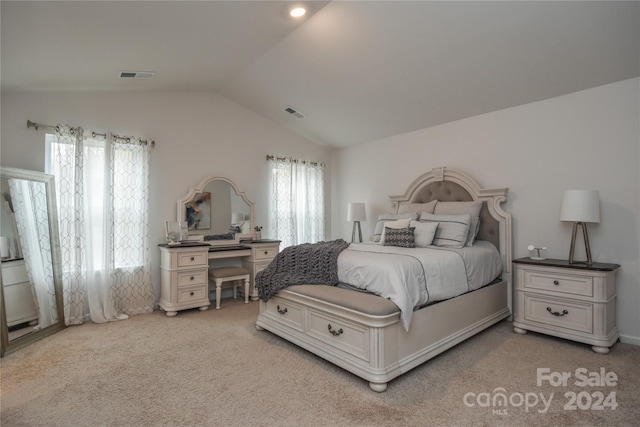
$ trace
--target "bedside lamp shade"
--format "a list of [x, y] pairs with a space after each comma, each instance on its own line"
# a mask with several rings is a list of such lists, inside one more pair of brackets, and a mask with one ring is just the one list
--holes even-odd
[[599, 199], [597, 190], [566, 190], [564, 194], [561, 208], [560, 221], [569, 221], [574, 222], [573, 227], [571, 244], [568, 263], [573, 264], [577, 231], [579, 225], [582, 229], [587, 258], [587, 264], [593, 264], [592, 260], [586, 223], [600, 223], [600, 214]]
[[600, 223], [600, 218], [599, 199], [597, 190], [568, 190], [564, 192], [560, 216], [561, 221], [587, 222], [594, 223]]
[[365, 203], [349, 203], [348, 206], [347, 221], [362, 221], [366, 220]]
[[348, 203], [347, 221], [354, 221], [352, 233], [352, 237], [351, 241], [354, 242], [355, 240], [356, 230], [357, 228], [359, 238], [359, 242], [362, 242], [362, 235], [361, 231], [360, 222], [366, 220], [365, 203], [356, 202]]

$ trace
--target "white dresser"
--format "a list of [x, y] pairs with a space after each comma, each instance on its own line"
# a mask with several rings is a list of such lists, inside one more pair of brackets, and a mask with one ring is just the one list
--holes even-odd
[[550, 259], [539, 261], [528, 258], [522, 258], [513, 261], [515, 268], [514, 332], [525, 333], [529, 330], [572, 340], [592, 345], [593, 351], [606, 354], [619, 337], [616, 325], [616, 294], [615, 275], [620, 266], [616, 264], [594, 263], [590, 265], [582, 264], [569, 264], [568, 261]]
[[242, 266], [250, 271], [251, 275], [251, 300], [258, 300], [258, 292], [255, 286], [255, 278], [258, 273], [267, 267], [279, 252], [280, 240], [268, 240], [243, 241], [241, 243], [242, 245], [250, 248], [251, 252], [250, 256], [242, 259]]
[[202, 310], [208, 310], [210, 303], [208, 292], [208, 256], [209, 244], [185, 244], [178, 246], [159, 245], [161, 256], [161, 293], [159, 305], [165, 311], [167, 316], [175, 316], [179, 310], [198, 308]]
[[1, 265], [2, 273], [2, 280], [6, 310], [7, 322], [8, 326], [10, 327], [24, 323], [29, 323], [33, 324], [37, 323], [38, 315], [30, 282], [28, 278], [24, 260], [22, 258], [17, 260], [3, 261]]

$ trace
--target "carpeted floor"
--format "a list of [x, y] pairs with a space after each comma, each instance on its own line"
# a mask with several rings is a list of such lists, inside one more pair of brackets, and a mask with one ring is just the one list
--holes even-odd
[[[264, 331], [253, 328], [259, 305], [224, 299], [221, 310], [179, 312], [178, 317], [168, 318], [161, 311], [103, 325], [89, 324], [72, 327], [1, 359], [1, 426], [14, 426], [458, 426], [566, 426], [636, 426], [640, 420], [640, 347], [617, 343], [609, 355], [595, 354], [589, 346], [531, 333], [523, 336], [513, 333], [507, 320], [472, 338], [391, 382], [386, 393], [373, 393], [365, 381]], [[603, 369], [617, 376], [616, 385], [581, 385], [575, 371], [583, 367], [593, 378]], [[547, 381], [537, 385], [537, 368], [548, 368], [552, 378], [563, 371], [571, 374], [566, 386], [553, 386]], [[507, 396], [506, 407], [492, 399], [501, 392]], [[577, 399], [572, 407], [572, 393]]]

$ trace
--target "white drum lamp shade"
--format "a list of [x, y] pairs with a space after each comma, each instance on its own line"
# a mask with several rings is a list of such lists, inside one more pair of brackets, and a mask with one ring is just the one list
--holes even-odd
[[574, 258], [577, 229], [579, 225], [582, 229], [587, 258], [587, 264], [593, 264], [587, 230], [586, 223], [600, 223], [600, 213], [599, 198], [597, 190], [568, 190], [564, 192], [560, 215], [560, 220], [574, 222], [573, 226], [571, 244], [568, 263], [574, 264]]
[[360, 222], [366, 220], [365, 203], [359, 202], [352, 202], [348, 204], [347, 221], [354, 221], [352, 233], [352, 237], [351, 241], [355, 242], [356, 230], [357, 229], [359, 240], [359, 242], [362, 242], [362, 235], [361, 231]]
[[598, 190], [568, 190], [564, 192], [560, 216], [561, 221], [585, 222], [592, 223], [600, 223], [600, 212]]

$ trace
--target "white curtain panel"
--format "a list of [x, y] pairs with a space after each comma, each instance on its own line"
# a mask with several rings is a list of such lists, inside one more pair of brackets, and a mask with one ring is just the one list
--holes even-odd
[[46, 196], [46, 191], [44, 183], [18, 179], [8, 179], [9, 189], [15, 213], [17, 229], [28, 278], [32, 286], [35, 305], [38, 311], [38, 327], [44, 328], [54, 323], [58, 320], [53, 275], [49, 227]]
[[269, 211], [271, 232], [274, 238], [281, 240], [281, 248], [304, 243], [314, 243], [324, 239], [324, 164], [274, 156], [268, 158], [270, 173], [271, 171], [270, 207]]
[[130, 315], [153, 311], [154, 296], [151, 281], [149, 239], [148, 192], [150, 147], [135, 138], [123, 138], [107, 133], [105, 137], [88, 132], [86, 138], [82, 129], [65, 127], [60, 129], [51, 145], [50, 173], [55, 175], [58, 206], [62, 257], [65, 316], [67, 324], [79, 324], [84, 321], [86, 300], [91, 321], [101, 323], [126, 318]]

